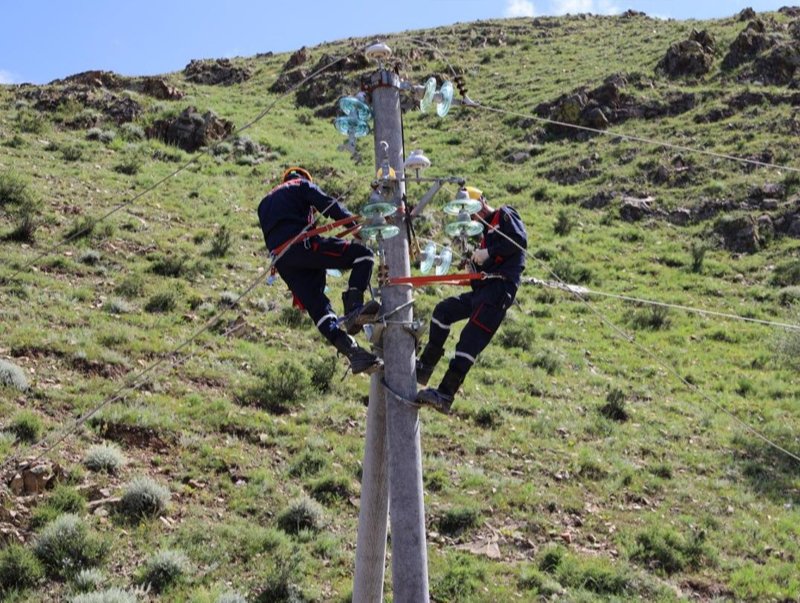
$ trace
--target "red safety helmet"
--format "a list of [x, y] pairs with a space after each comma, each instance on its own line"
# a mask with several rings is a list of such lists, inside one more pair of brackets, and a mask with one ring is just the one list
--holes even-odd
[[310, 182], [313, 182], [313, 179], [309, 171], [304, 168], [297, 166], [293, 166], [286, 169], [283, 174], [282, 182], [286, 182], [290, 180], [298, 178], [302, 178]]

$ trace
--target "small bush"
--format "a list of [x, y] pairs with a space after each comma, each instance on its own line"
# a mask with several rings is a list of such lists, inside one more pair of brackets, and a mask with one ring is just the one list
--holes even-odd
[[537, 354], [534, 359], [530, 362], [530, 366], [534, 368], [542, 368], [549, 375], [554, 375], [560, 370], [561, 362], [559, 358], [552, 352], [546, 350]]
[[72, 588], [80, 593], [85, 593], [97, 590], [104, 580], [104, 575], [102, 571], [98, 569], [93, 568], [91, 569], [84, 569], [77, 573], [72, 579]]
[[134, 274], [127, 277], [115, 288], [115, 292], [129, 299], [143, 295], [145, 288], [145, 281], [142, 275], [138, 274]]
[[289, 505], [277, 518], [277, 524], [280, 529], [289, 534], [296, 534], [301, 531], [306, 530], [317, 531], [321, 529], [323, 520], [323, 509], [319, 503], [312, 499], [305, 497], [292, 501]]
[[146, 135], [145, 131], [140, 125], [129, 122], [121, 125], [120, 128], [120, 134], [123, 139], [130, 142], [137, 142], [145, 139]]
[[126, 175], [136, 175], [142, 168], [144, 164], [144, 160], [138, 152], [133, 151], [129, 151], [124, 154], [122, 158], [118, 164], [113, 167], [114, 171]]
[[336, 373], [338, 365], [337, 360], [335, 356], [328, 356], [314, 361], [311, 368], [311, 383], [314, 389], [321, 393], [326, 393], [330, 391], [333, 379]]
[[708, 245], [702, 244], [693, 243], [690, 250], [692, 256], [691, 271], [696, 274], [700, 274], [702, 272], [705, 256], [708, 250]]
[[791, 287], [786, 287], [780, 290], [778, 295], [779, 303], [784, 306], [791, 306], [800, 303], [800, 286], [789, 286]]
[[90, 471], [99, 472], [103, 472], [111, 474], [116, 474], [126, 464], [126, 460], [122, 452], [119, 447], [113, 444], [102, 444], [91, 447], [84, 459], [84, 464]]
[[7, 361], [0, 359], [0, 387], [10, 387], [23, 392], [29, 390], [29, 384], [24, 372], [20, 367]]
[[445, 535], [453, 537], [457, 536], [470, 529], [477, 527], [480, 522], [480, 513], [477, 509], [471, 508], [457, 508], [446, 511], [439, 519], [437, 523], [440, 532]]
[[260, 371], [258, 376], [259, 381], [240, 394], [239, 399], [243, 404], [256, 406], [277, 414], [289, 412], [293, 406], [306, 400], [312, 392], [311, 378], [307, 370], [294, 359], [288, 358], [279, 364], [270, 365]]
[[328, 466], [328, 457], [322, 452], [318, 450], [308, 449], [304, 449], [293, 461], [289, 468], [289, 475], [295, 477], [305, 477], [318, 474], [320, 471]]
[[624, 422], [628, 420], [629, 416], [625, 407], [625, 394], [621, 389], [614, 388], [606, 395], [606, 404], [599, 408], [600, 414], [613, 421]]
[[574, 226], [574, 219], [566, 209], [562, 209], [558, 212], [556, 221], [554, 225], [554, 231], [556, 235], [565, 236], [571, 232]]
[[13, 173], [5, 172], [0, 175], [0, 207], [12, 205], [23, 206], [33, 203], [33, 196], [29, 188], [26, 180]]
[[669, 328], [671, 324], [669, 316], [669, 309], [663, 306], [649, 306], [651, 307], [640, 310], [628, 312], [626, 319], [633, 329], [640, 330], [651, 330], [655, 331]]
[[33, 204], [27, 204], [20, 207], [16, 214], [16, 224], [12, 231], [5, 235], [3, 238], [9, 241], [24, 243], [34, 243], [35, 233], [39, 225], [36, 219], [36, 210]]
[[246, 598], [242, 595], [238, 593], [232, 592], [227, 593], [223, 593], [217, 598], [216, 603], [247, 603]]
[[93, 266], [97, 265], [101, 262], [102, 258], [101, 253], [95, 250], [89, 250], [83, 251], [77, 260], [84, 265]]
[[34, 546], [34, 552], [46, 569], [49, 575], [59, 577], [68, 577], [83, 569], [94, 567], [100, 564], [108, 551], [108, 547], [97, 535], [93, 534], [82, 520], [74, 514], [64, 514], [46, 526], [35, 541]]
[[137, 603], [138, 597], [133, 593], [117, 588], [111, 588], [106, 590], [92, 593], [78, 595], [70, 599], [70, 603]]
[[120, 511], [130, 519], [137, 521], [149, 517], [155, 517], [163, 514], [167, 507], [170, 497], [170, 490], [148, 477], [137, 477], [127, 485], [122, 495], [119, 505]]
[[293, 328], [297, 328], [303, 326], [308, 326], [309, 323], [306, 320], [306, 313], [293, 306], [289, 306], [282, 309], [278, 322], [283, 325]]
[[551, 598], [557, 595], [562, 595], [564, 591], [560, 584], [544, 573], [540, 570], [532, 567], [527, 567], [521, 573], [517, 583], [521, 590], [533, 591], [541, 598]]
[[490, 429], [494, 429], [503, 424], [503, 415], [497, 407], [488, 406], [481, 406], [475, 414], [474, 418], [476, 425], [483, 428]]
[[160, 256], [155, 258], [150, 268], [152, 273], [162, 276], [177, 278], [177, 277], [188, 276], [191, 274], [191, 267], [188, 256], [184, 255], [168, 255], [166, 256]]
[[30, 443], [34, 443], [40, 439], [43, 431], [43, 423], [40, 417], [31, 411], [20, 411], [14, 418], [7, 429], [16, 436], [19, 441]]
[[551, 272], [560, 280], [568, 284], [582, 284], [589, 283], [592, 279], [592, 275], [591, 270], [585, 267], [578, 265], [573, 261], [564, 259], [558, 259], [551, 265]]
[[84, 149], [81, 145], [77, 144], [72, 144], [68, 145], [65, 145], [60, 148], [62, 157], [65, 161], [71, 162], [80, 160], [83, 156]]
[[501, 346], [505, 348], [516, 347], [526, 351], [532, 349], [535, 336], [533, 329], [523, 323], [507, 322], [503, 327], [500, 333], [499, 338]]
[[232, 237], [229, 228], [225, 225], [221, 225], [215, 232], [211, 240], [211, 246], [208, 252], [208, 256], [215, 258], [222, 258], [228, 253], [232, 244]]
[[538, 562], [538, 567], [541, 571], [552, 574], [559, 568], [567, 553], [566, 549], [560, 545], [552, 545], [544, 549], [540, 555]]
[[302, 559], [299, 551], [296, 550], [290, 554], [281, 552], [277, 555], [273, 555], [274, 564], [269, 570], [265, 579], [265, 585], [255, 598], [255, 603], [302, 603], [308, 600], [296, 582], [299, 577]]
[[219, 302], [219, 306], [223, 308], [232, 308], [236, 306], [240, 296], [236, 292], [226, 291], [220, 294]]
[[42, 134], [47, 131], [48, 123], [46, 120], [40, 113], [27, 109], [23, 109], [17, 113], [16, 120], [18, 130], [23, 133]]
[[89, 237], [92, 235], [97, 224], [95, 218], [84, 216], [75, 221], [65, 235], [63, 240], [73, 241]]
[[311, 484], [310, 491], [313, 498], [321, 503], [330, 505], [338, 501], [343, 501], [349, 499], [352, 494], [350, 482], [347, 478], [331, 476], [327, 476], [317, 480]]
[[13, 542], [0, 550], [0, 593], [12, 590], [23, 590], [35, 586], [43, 577], [44, 573], [43, 568], [36, 556], [29, 549]]
[[165, 313], [173, 311], [177, 306], [177, 295], [171, 291], [166, 291], [156, 294], [151, 297], [144, 307], [145, 311], [152, 313]]
[[707, 547], [704, 542], [705, 537], [704, 532], [693, 532], [688, 539], [671, 527], [667, 526], [653, 526], [637, 534], [634, 546], [629, 554], [631, 560], [641, 563], [650, 569], [669, 575], [687, 569], [697, 569], [708, 555]]
[[60, 515], [67, 513], [78, 515], [82, 514], [86, 510], [87, 504], [83, 496], [73, 487], [61, 484], [57, 486], [47, 498], [44, 503], [34, 508], [31, 519], [31, 525], [35, 528], [46, 524], [54, 520]]
[[791, 261], [780, 264], [775, 267], [771, 281], [774, 286], [785, 287], [800, 285], [800, 260], [791, 260]]
[[484, 569], [472, 558], [463, 554], [457, 554], [449, 561], [445, 572], [431, 583], [431, 598], [436, 601], [470, 601], [472, 596], [483, 586], [486, 577]]
[[190, 568], [189, 560], [183, 552], [174, 550], [165, 550], [157, 553], [147, 561], [140, 578], [140, 582], [156, 592], [162, 592], [168, 587], [178, 583], [184, 579]]
[[116, 315], [132, 313], [135, 309], [130, 303], [124, 300], [116, 298], [112, 298], [103, 305], [103, 310], [110, 314]]

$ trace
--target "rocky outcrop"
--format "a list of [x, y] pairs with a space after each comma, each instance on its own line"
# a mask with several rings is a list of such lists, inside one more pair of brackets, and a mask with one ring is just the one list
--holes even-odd
[[235, 66], [230, 59], [224, 59], [206, 60], [192, 60], [183, 70], [184, 75], [188, 81], [199, 84], [212, 85], [230, 85], [247, 81], [252, 75], [251, 71], [247, 68]]
[[148, 138], [156, 138], [192, 153], [202, 147], [224, 139], [232, 133], [234, 126], [232, 122], [217, 117], [213, 112], [209, 111], [202, 115], [193, 107], [188, 107], [176, 118], [155, 121], [146, 131]]
[[704, 30], [699, 32], [693, 29], [688, 39], [671, 45], [666, 54], [657, 65], [657, 70], [672, 78], [701, 76], [709, 72], [713, 64], [716, 43], [712, 35]]

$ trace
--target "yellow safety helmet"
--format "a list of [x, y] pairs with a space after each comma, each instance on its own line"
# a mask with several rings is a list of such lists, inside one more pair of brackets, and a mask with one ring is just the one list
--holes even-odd
[[290, 180], [298, 178], [302, 178], [310, 182], [313, 182], [313, 179], [309, 171], [304, 168], [297, 166], [293, 166], [286, 169], [283, 174], [282, 182], [286, 182]]
[[482, 191], [474, 187], [468, 186], [465, 189], [470, 199], [479, 200], [485, 200]]
[[376, 176], [377, 179], [381, 179], [396, 180], [396, 173], [394, 169], [390, 167], [388, 169], [388, 174], [386, 174], [384, 168], [380, 167], [377, 171]]

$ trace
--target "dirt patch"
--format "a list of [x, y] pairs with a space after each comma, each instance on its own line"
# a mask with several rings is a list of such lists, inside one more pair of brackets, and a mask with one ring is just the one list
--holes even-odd
[[163, 451], [169, 449], [173, 444], [171, 436], [168, 438], [161, 435], [155, 430], [151, 428], [125, 424], [107, 422], [101, 419], [97, 421], [98, 432], [104, 438], [115, 442], [122, 445], [142, 449], [147, 449], [159, 451]]

